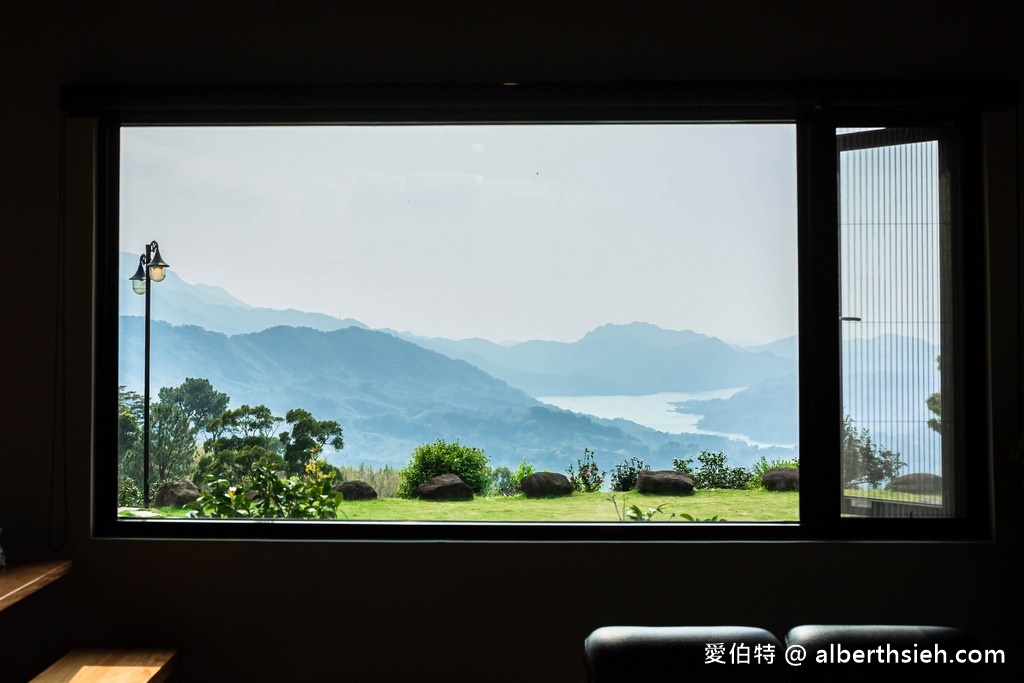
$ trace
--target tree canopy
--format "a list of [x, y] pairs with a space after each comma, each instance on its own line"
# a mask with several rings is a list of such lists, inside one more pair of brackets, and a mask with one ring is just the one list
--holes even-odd
[[344, 445], [341, 426], [338, 422], [330, 420], [316, 420], [309, 411], [299, 408], [287, 411], [285, 421], [291, 426], [291, 430], [280, 433], [279, 438], [284, 447], [284, 458], [289, 474], [300, 474], [309, 460], [317, 458], [328, 443], [336, 450], [341, 450]]
[[229, 396], [225, 393], [215, 390], [209, 380], [201, 378], [186, 378], [185, 382], [177, 387], [164, 387], [159, 390], [159, 398], [161, 403], [172, 403], [176, 405], [184, 412], [196, 433], [205, 432], [210, 421], [221, 415], [228, 408]]
[[[190, 477], [197, 485], [206, 486], [209, 475], [239, 485], [249, 481], [257, 471], [294, 475], [308, 474], [307, 467], [312, 462], [319, 470], [332, 470], [324, 478], [333, 478], [333, 468], [318, 458], [328, 445], [337, 450], [343, 449], [342, 429], [338, 421], [317, 419], [307, 410], [298, 407], [288, 411], [283, 419], [265, 405], [243, 405], [229, 410], [229, 395], [215, 389], [206, 378], [188, 378], [180, 386], [160, 388], [159, 401], [150, 404], [150, 480], [152, 484]], [[143, 433], [144, 415], [143, 396], [120, 385], [118, 393], [118, 459], [120, 480], [140, 489], [143, 481]], [[274, 435], [284, 421], [290, 426], [288, 431]], [[197, 445], [201, 433], [209, 437]]]
[[866, 485], [877, 489], [880, 484], [893, 478], [906, 466], [899, 453], [891, 451], [875, 443], [869, 431], [865, 428], [857, 429], [850, 416], [844, 416], [842, 424], [842, 476], [844, 488]]

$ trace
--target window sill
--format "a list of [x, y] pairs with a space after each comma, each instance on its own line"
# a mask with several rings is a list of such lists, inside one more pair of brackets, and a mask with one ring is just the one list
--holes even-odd
[[71, 560], [58, 560], [18, 565], [0, 570], [0, 612], [67, 574], [71, 567]]

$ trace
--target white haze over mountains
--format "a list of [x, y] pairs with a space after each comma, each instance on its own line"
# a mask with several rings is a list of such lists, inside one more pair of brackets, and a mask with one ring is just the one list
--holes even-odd
[[137, 254], [154, 239], [174, 272], [187, 281], [221, 288], [256, 307], [309, 311], [426, 337], [573, 341], [603, 324], [645, 321], [670, 330], [692, 329], [723, 339], [767, 343], [796, 334], [796, 132], [790, 124], [661, 125], [544, 125], [228, 127], [129, 127], [122, 130], [120, 251]]

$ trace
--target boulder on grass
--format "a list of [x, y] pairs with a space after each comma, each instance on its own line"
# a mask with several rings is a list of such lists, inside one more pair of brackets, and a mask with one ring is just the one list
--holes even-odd
[[419, 498], [427, 500], [469, 500], [473, 498], [473, 490], [461, 478], [453, 474], [443, 474], [433, 478], [417, 487], [417, 493]]
[[683, 495], [692, 494], [694, 486], [692, 476], [686, 473], [669, 470], [659, 471], [641, 471], [638, 476], [636, 486], [637, 492], [670, 495]]
[[902, 493], [906, 493], [928, 495], [937, 495], [942, 493], [942, 477], [938, 475], [927, 473], [911, 473], [894, 478], [885, 486], [885, 490]]
[[799, 490], [799, 468], [773, 468], [765, 471], [763, 475], [763, 485], [765, 489], [773, 491], [780, 491]]
[[572, 484], [564, 474], [549, 472], [538, 472], [527, 476], [521, 480], [521, 489], [527, 497], [532, 498], [563, 496], [571, 495], [573, 491]]
[[195, 502], [199, 498], [201, 494], [199, 490], [191, 481], [185, 480], [166, 482], [160, 485], [157, 491], [154, 502], [154, 507], [183, 507], [189, 503]]
[[345, 501], [368, 500], [378, 498], [378, 494], [374, 488], [366, 482], [361, 480], [351, 480], [332, 485], [332, 490], [336, 492], [341, 492]]

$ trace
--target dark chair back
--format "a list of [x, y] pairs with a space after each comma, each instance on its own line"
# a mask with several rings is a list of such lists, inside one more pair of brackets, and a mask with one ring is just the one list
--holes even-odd
[[909, 676], [924, 675], [951, 680], [989, 680], [984, 673], [986, 667], [968, 663], [952, 664], [957, 652], [978, 650], [982, 647], [975, 638], [960, 629], [936, 626], [890, 625], [803, 625], [791, 629], [786, 637], [786, 648], [802, 647], [807, 654], [801, 666], [790, 666], [790, 681], [840, 681], [880, 683], [886, 681], [907, 682]]

